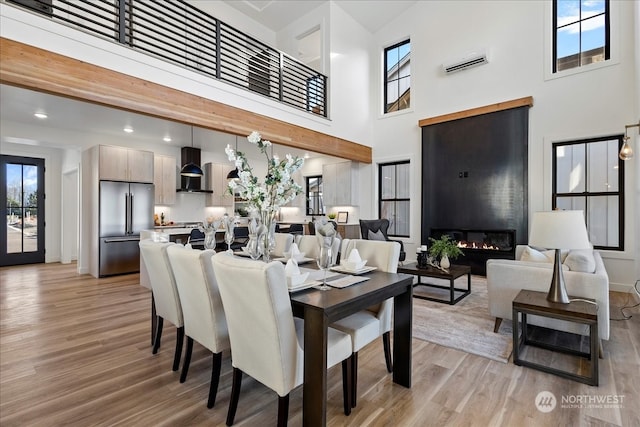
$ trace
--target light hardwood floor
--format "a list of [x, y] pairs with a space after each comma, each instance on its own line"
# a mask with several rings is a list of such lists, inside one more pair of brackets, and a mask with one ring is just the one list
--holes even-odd
[[[1, 335], [0, 342], [0, 426], [108, 425], [149, 426], [224, 425], [229, 400], [231, 381], [230, 354], [224, 356], [220, 386], [215, 407], [209, 410], [206, 405], [211, 369], [211, 355], [196, 343], [188, 379], [183, 385], [178, 382], [179, 373], [171, 371], [176, 328], [165, 324], [163, 343], [158, 355], [151, 355], [149, 324], [151, 292], [138, 285], [138, 274], [101, 279], [75, 273], [76, 265], [47, 264], [0, 268]], [[381, 342], [372, 343], [359, 353], [359, 404], [348, 418], [342, 412], [341, 375], [339, 367], [331, 369], [328, 386], [328, 426], [500, 426], [593, 425], [640, 426], [640, 311], [636, 308], [627, 312], [633, 319], [612, 322], [610, 340], [604, 343], [605, 358], [600, 361], [600, 387], [592, 387], [530, 369], [505, 364], [415, 339], [413, 343], [413, 385], [410, 390], [394, 384], [386, 371]], [[245, 376], [236, 419], [237, 426], [275, 425], [278, 397], [264, 386]], [[297, 388], [290, 397], [289, 426], [301, 426], [302, 390]], [[550, 414], [536, 410], [535, 398], [542, 391], [552, 391], [559, 404]], [[581, 408], [560, 408], [563, 398], [584, 400]], [[612, 306], [623, 306], [629, 295], [611, 292]], [[583, 399], [618, 399], [614, 408]], [[612, 307], [612, 318], [621, 318], [619, 309]]]

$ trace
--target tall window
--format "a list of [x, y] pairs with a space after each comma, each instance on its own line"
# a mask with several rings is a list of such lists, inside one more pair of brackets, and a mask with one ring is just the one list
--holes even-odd
[[410, 39], [384, 49], [384, 68], [385, 72], [384, 105], [384, 112], [387, 113], [402, 110], [410, 107], [410, 90], [411, 82], [410, 78], [411, 74], [410, 65]]
[[624, 161], [619, 159], [618, 154], [622, 144], [622, 136], [616, 136], [597, 138], [553, 144], [553, 208], [568, 210], [583, 210], [591, 243], [598, 249], [624, 250]]
[[388, 219], [390, 223], [388, 231], [388, 236], [409, 237], [410, 211], [410, 161], [399, 162], [379, 164], [379, 192], [380, 196], [379, 205], [379, 217]]
[[560, 71], [610, 59], [610, 23], [609, 0], [553, 0], [553, 73]]

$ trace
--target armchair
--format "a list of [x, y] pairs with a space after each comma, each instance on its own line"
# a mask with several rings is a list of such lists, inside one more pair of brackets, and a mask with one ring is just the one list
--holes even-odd
[[362, 240], [377, 240], [398, 242], [400, 245], [400, 251], [399, 262], [403, 262], [406, 258], [406, 254], [403, 243], [402, 241], [390, 239], [387, 234], [389, 225], [389, 220], [385, 218], [372, 220], [359, 220]]

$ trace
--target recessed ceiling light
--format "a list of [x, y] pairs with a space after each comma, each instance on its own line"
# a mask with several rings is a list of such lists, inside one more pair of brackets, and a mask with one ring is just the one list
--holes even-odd
[[123, 131], [127, 133], [132, 133], [134, 130], [129, 126], [127, 126], [123, 128]]
[[46, 113], [42, 112], [38, 112], [34, 113], [34, 116], [40, 119], [46, 119], [48, 117]]
[[167, 142], [171, 142], [172, 140], [170, 136], [165, 136], [163, 139], [163, 141]]

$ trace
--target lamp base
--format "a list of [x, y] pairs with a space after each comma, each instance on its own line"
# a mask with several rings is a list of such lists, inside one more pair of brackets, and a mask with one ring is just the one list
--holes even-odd
[[550, 288], [547, 297], [548, 301], [556, 303], [568, 304], [570, 301], [567, 293], [562, 270], [562, 265], [560, 259], [560, 249], [555, 249], [553, 272]]

